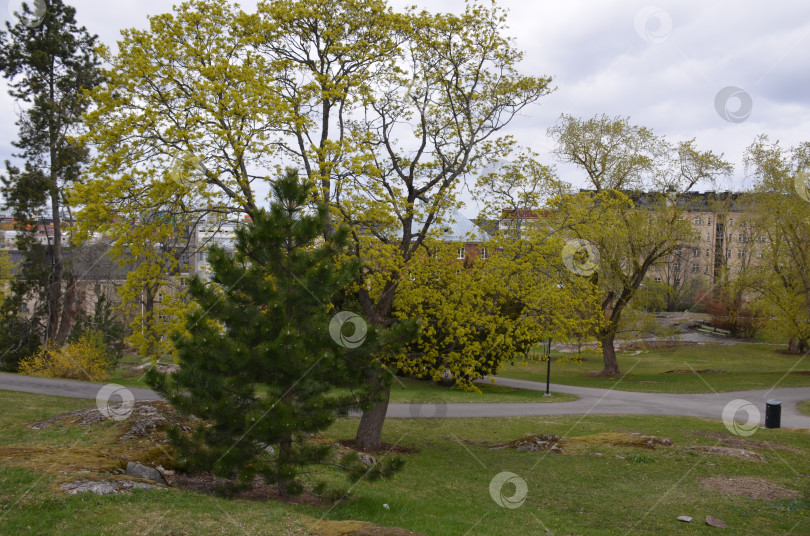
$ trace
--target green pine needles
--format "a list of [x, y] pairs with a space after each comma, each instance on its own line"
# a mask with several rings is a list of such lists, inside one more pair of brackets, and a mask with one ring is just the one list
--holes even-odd
[[234, 255], [214, 246], [208, 249], [213, 278], [207, 283], [196, 277], [189, 281], [189, 292], [198, 305], [187, 316], [187, 333], [173, 339], [180, 358], [180, 370], [168, 377], [151, 370], [147, 381], [183, 414], [199, 417], [202, 422], [189, 434], [174, 429], [169, 432], [181, 466], [190, 471], [208, 471], [231, 480], [238, 487], [249, 487], [257, 476], [277, 485], [282, 495], [298, 494], [305, 488], [301, 479], [314, 464], [330, 466], [353, 479], [389, 476], [403, 464], [400, 458], [388, 458], [379, 462], [355, 455], [333, 456], [333, 447], [308, 437], [327, 428], [339, 414], [361, 408], [357, 401], [369, 398], [358, 394], [372, 367], [379, 367], [373, 355], [390, 349], [382, 339], [398, 330], [386, 330], [384, 336], [357, 316], [354, 327], [337, 325], [347, 337], [333, 337], [337, 311], [330, 303], [357, 277], [358, 263], [343, 260], [349, 231], [340, 227], [326, 240], [319, 240], [327, 221], [327, 207], [309, 208], [311, 185], [299, 180], [295, 171], [289, 170], [272, 184], [273, 201], [269, 211], [259, 210], [251, 224], [238, 230]]

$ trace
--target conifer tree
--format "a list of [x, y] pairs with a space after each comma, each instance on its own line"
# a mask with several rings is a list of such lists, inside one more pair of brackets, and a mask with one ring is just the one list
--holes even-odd
[[[348, 229], [340, 228], [329, 239], [316, 241], [328, 216], [323, 204], [314, 211], [307, 208], [313, 185], [300, 182], [292, 169], [271, 185], [274, 198], [269, 211], [258, 210], [251, 224], [238, 230], [233, 256], [217, 246], [208, 250], [213, 276], [208, 284], [195, 276], [189, 283], [189, 293], [198, 305], [187, 316], [187, 334], [174, 337], [180, 360], [180, 370], [169, 377], [150, 371], [149, 382], [181, 412], [204, 420], [189, 436], [175, 430], [170, 434], [182, 465], [190, 471], [211, 470], [216, 474], [236, 480], [239, 486], [249, 486], [257, 475], [277, 485], [283, 495], [299, 493], [302, 487], [296, 476], [308, 465], [328, 462], [330, 447], [307, 441], [307, 435], [326, 429], [338, 414], [360, 408], [356, 400], [367, 398], [366, 393], [335, 394], [334, 387], [358, 387], [372, 365], [371, 353], [385, 352], [377, 332], [348, 310], [337, 314], [330, 302], [357, 276], [357, 261], [339, 261], [347, 241]], [[386, 476], [396, 470], [402, 461], [395, 458], [369, 468], [361, 466], [356, 455], [329, 462], [356, 477], [366, 474], [370, 477]]]

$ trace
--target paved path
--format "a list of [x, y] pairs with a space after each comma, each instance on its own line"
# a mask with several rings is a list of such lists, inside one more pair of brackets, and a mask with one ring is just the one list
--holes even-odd
[[[553, 415], [618, 414], [676, 415], [722, 419], [724, 409], [731, 401], [740, 400], [750, 403], [760, 411], [760, 423], [764, 423], [766, 399], [778, 399], [782, 401], [781, 425], [785, 428], [810, 428], [810, 417], [800, 414], [795, 407], [797, 402], [810, 399], [810, 387], [732, 392], [725, 392], [717, 394], [672, 394], [644, 393], [551, 384], [552, 391], [573, 394], [580, 398], [576, 401], [552, 403], [466, 403], [444, 404], [390, 404], [387, 416], [404, 418], [421, 417], [497, 417]], [[0, 373], [0, 389], [77, 398], [95, 399], [101, 386], [97, 384], [66, 380], [40, 378]], [[497, 378], [495, 384], [537, 391], [545, 391], [545, 383], [503, 378]], [[161, 400], [160, 395], [148, 389], [129, 388], [136, 400]], [[747, 412], [743, 410], [737, 413], [738, 418], [745, 420]]]

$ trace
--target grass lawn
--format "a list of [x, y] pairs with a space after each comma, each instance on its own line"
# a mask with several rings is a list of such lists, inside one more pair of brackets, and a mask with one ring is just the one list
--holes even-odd
[[[517, 403], [530, 402], [540, 403], [563, 402], [576, 400], [577, 396], [561, 393], [551, 393], [550, 397], [545, 397], [543, 392], [517, 389], [499, 385], [487, 384], [477, 384], [482, 393], [470, 392], [438, 385], [433, 382], [420, 380], [412, 378], [396, 377], [392, 383], [390, 402], [395, 403], [488, 403], [513, 402]], [[132, 376], [132, 370], [124, 367], [120, 367], [113, 371], [111, 382], [128, 387], [135, 387], [148, 388], [142, 376]]]
[[[810, 386], [810, 357], [780, 354], [775, 351], [784, 347], [759, 344], [743, 344], [727, 345], [714, 345], [684, 346], [617, 353], [620, 367], [625, 376], [620, 378], [587, 377], [589, 373], [602, 370], [603, 366], [601, 355], [590, 354], [580, 363], [575, 362], [570, 354], [552, 353], [552, 360], [563, 357], [563, 361], [553, 361], [551, 365], [551, 383], [633, 391], [679, 393], [703, 393], [787, 387]], [[533, 362], [528, 364], [506, 365], [500, 376], [519, 379], [546, 382], [546, 362]], [[685, 372], [708, 370], [712, 371], [695, 374]]]
[[[54, 454], [53, 463], [26, 468], [24, 458], [0, 457], [0, 534], [181, 536], [203, 534], [230, 535], [338, 535], [347, 533], [333, 530], [308, 530], [306, 524], [318, 519], [367, 521], [390, 527], [401, 527], [431, 536], [543, 534], [610, 535], [700, 534], [715, 530], [703, 524], [707, 514], [727, 522], [729, 535], [807, 534], [810, 529], [810, 433], [794, 430], [759, 430], [747, 439], [729, 435], [720, 420], [654, 416], [548, 417], [480, 419], [388, 419], [383, 440], [419, 451], [405, 456], [406, 466], [393, 480], [374, 483], [361, 482], [352, 488], [349, 500], [330, 506], [299, 505], [265, 501], [228, 500], [184, 491], [139, 491], [119, 496], [67, 495], [55, 489], [55, 482], [69, 476], [58, 472], [60, 459]], [[59, 426], [40, 431], [25, 429], [25, 423], [88, 405], [87, 401], [0, 391], [0, 417], [0, 448], [46, 446], [54, 453], [60, 448], [107, 449], [119, 423], [108, 421], [86, 427]], [[702, 478], [749, 477], [796, 492], [796, 497], [770, 501], [727, 494], [705, 487]], [[653, 449], [613, 446], [590, 440], [575, 444], [573, 438], [608, 432], [637, 432], [671, 438], [675, 445]], [[489, 447], [530, 433], [551, 433], [572, 439], [560, 455]], [[526, 483], [525, 503], [515, 508], [500, 507], [489, 494], [492, 478], [505, 470], [515, 474]], [[763, 454], [764, 462], [686, 450], [687, 446], [729, 443]], [[352, 438], [358, 419], [340, 419], [326, 434], [333, 439]], [[501, 494], [508, 499], [515, 493], [514, 484], [505, 484]], [[693, 516], [692, 525], [675, 521], [677, 515]], [[68, 472], [86, 478], [74, 468]]]
[[798, 411], [806, 415], [810, 416], [810, 400], [809, 400], [798, 403], [797, 406]]

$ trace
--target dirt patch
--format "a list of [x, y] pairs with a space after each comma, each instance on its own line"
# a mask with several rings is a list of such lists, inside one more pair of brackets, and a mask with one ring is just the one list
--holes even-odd
[[[222, 495], [228, 491], [232, 482], [226, 479], [218, 477], [210, 473], [190, 474], [167, 471], [164, 476], [170, 486], [179, 488], [197, 493], [212, 495]], [[234, 498], [259, 501], [273, 500], [295, 504], [304, 504], [312, 506], [322, 506], [330, 503], [323, 498], [309, 492], [305, 492], [293, 497], [285, 497], [280, 494], [276, 486], [267, 484], [257, 477], [254, 481], [252, 488], [228, 495]]]
[[618, 373], [614, 374], [606, 373], [599, 371], [594, 371], [586, 374], [582, 374], [583, 377], [602, 378], [617, 378], [624, 377], [626, 374]]
[[674, 444], [671, 439], [664, 437], [653, 436], [636, 433], [614, 432], [602, 433], [576, 437], [566, 438], [566, 443], [573, 445], [597, 445], [620, 446], [653, 449], [657, 446], [664, 446], [668, 447]]
[[810, 375], [810, 371], [794, 371], [790, 373], [792, 374], [801, 375]]
[[673, 442], [669, 438], [645, 435], [638, 433], [608, 432], [583, 436], [564, 438], [551, 434], [531, 434], [504, 444], [490, 446], [491, 450], [507, 448], [537, 452], [547, 452], [563, 453], [565, 448], [584, 446], [617, 446], [653, 449], [657, 446], [672, 446]]
[[355, 444], [355, 440], [351, 439], [341, 440], [337, 442], [340, 446], [360, 452], [382, 455], [383, 454], [416, 454], [420, 451], [416, 449], [387, 443], [382, 443], [380, 449], [372, 450], [356, 448]]
[[664, 374], [727, 374], [727, 372], [720, 369], [674, 369], [676, 370], [665, 371]]
[[365, 522], [353, 521], [321, 521], [308, 524], [308, 529], [318, 536], [424, 536], [408, 530], [397, 528], [384, 527]]
[[559, 445], [562, 441], [560, 437], [553, 434], [531, 434], [521, 438], [516, 439], [505, 444], [493, 446], [490, 450], [495, 450], [505, 448], [534, 452], [543, 452], [548, 451], [557, 453], [561, 453], [562, 449]]
[[792, 490], [779, 486], [767, 480], [754, 477], [732, 477], [716, 476], [714, 477], [705, 477], [700, 479], [703, 486], [727, 495], [739, 495], [754, 499], [769, 501], [775, 501], [801, 497], [801, 493], [797, 491]]
[[702, 452], [713, 454], [735, 457], [753, 461], [764, 462], [764, 456], [758, 453], [744, 449], [718, 446], [688, 446], [687, 450]]
[[748, 439], [728, 434], [713, 432], [709, 432], [687, 431], [688, 434], [696, 436], [715, 440], [721, 442], [723, 446], [729, 446], [744, 449], [758, 448], [776, 450], [782, 450], [799, 454], [804, 454], [802, 450], [768, 441], [763, 441]]

